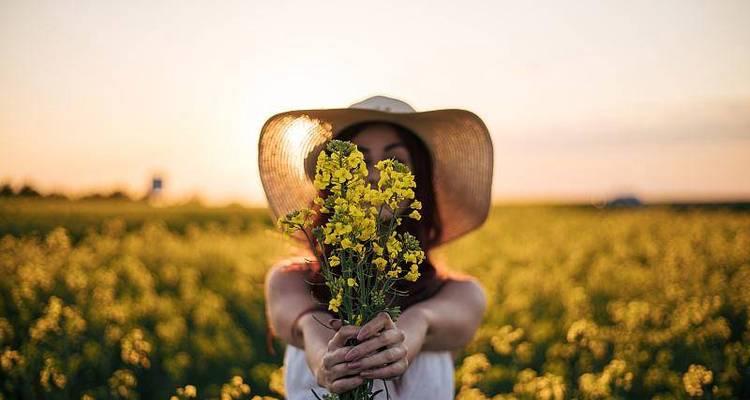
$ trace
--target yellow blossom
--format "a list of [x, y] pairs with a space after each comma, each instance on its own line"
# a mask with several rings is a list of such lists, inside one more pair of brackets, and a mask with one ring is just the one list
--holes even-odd
[[409, 217], [416, 220], [420, 220], [421, 218], [421, 216], [419, 212], [415, 210], [409, 214]]
[[347, 285], [350, 287], [354, 287], [358, 286], [357, 281], [353, 278], [348, 278], [347, 281]]
[[405, 280], [413, 282], [417, 280], [419, 278], [420, 274], [418, 270], [418, 265], [416, 264], [412, 264], [410, 270], [404, 277]]
[[334, 312], [339, 312], [339, 307], [341, 306], [343, 299], [343, 290], [340, 289], [336, 296], [329, 301], [329, 304], [328, 309]]
[[401, 267], [397, 267], [397, 268], [391, 270], [386, 273], [386, 276], [390, 278], [397, 279], [402, 270], [401, 271]]
[[386, 244], [387, 250], [388, 248], [389, 255], [393, 258], [401, 251], [402, 247], [402, 245], [400, 241], [393, 234], [388, 240]]
[[683, 376], [683, 381], [686, 392], [691, 396], [702, 396], [704, 393], [703, 386], [710, 384], [713, 380], [713, 372], [700, 364], [691, 364], [687, 372]]
[[[382, 272], [385, 268], [387, 264], [387, 262], [384, 258], [380, 257], [377, 258], [373, 260], [373, 264], [377, 267], [378, 270]], [[381, 254], [382, 252], [382, 247], [381, 249]]]
[[338, 256], [334, 255], [328, 258], [329, 264], [332, 268], [333, 267], [340, 265], [340, 259]]

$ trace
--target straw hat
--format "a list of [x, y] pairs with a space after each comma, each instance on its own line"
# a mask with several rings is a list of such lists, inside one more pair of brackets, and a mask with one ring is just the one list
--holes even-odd
[[417, 112], [404, 101], [381, 96], [375, 96], [342, 109], [295, 110], [273, 115], [262, 127], [259, 142], [259, 169], [262, 182], [274, 220], [294, 210], [310, 206], [317, 192], [313, 185], [316, 158], [327, 142], [348, 126], [365, 121], [381, 121], [399, 124], [413, 131], [425, 144], [433, 159], [433, 181], [438, 213], [444, 230], [438, 243], [442, 244], [476, 229], [486, 220], [491, 202], [491, 187], [493, 167], [493, 149], [488, 129], [479, 117], [467, 110], [453, 109]]

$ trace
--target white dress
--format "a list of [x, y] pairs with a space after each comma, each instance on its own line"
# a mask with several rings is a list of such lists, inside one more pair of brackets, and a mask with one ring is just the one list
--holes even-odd
[[[420, 352], [409, 366], [400, 379], [386, 381], [391, 399], [396, 400], [449, 400], [454, 398], [454, 366], [451, 353], [447, 351], [440, 352]], [[287, 400], [316, 400], [310, 389], [314, 389], [319, 396], [329, 392], [316, 384], [316, 380], [306, 361], [304, 350], [287, 344], [284, 359], [284, 378]], [[374, 380], [373, 391], [383, 389], [383, 380]], [[385, 390], [375, 397], [376, 400], [386, 400]]]

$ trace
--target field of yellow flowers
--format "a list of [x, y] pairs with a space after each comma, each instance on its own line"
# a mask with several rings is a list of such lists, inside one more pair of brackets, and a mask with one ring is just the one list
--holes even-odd
[[[505, 206], [494, 208], [487, 224], [480, 230], [436, 251], [434, 257], [449, 268], [476, 276], [486, 288], [491, 303], [480, 333], [457, 361], [457, 397], [461, 399], [750, 398], [750, 212], [715, 209], [676, 210], [666, 207], [615, 210], [575, 207]], [[273, 262], [295, 251], [290, 242], [275, 231], [265, 210], [238, 208], [212, 209], [195, 206], [156, 208], [137, 203], [1, 200], [0, 211], [0, 399], [210, 398], [233, 399], [284, 398], [280, 372], [282, 345], [267, 342], [262, 278]]]

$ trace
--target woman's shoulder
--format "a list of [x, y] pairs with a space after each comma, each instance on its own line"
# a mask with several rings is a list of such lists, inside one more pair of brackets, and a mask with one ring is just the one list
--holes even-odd
[[475, 277], [466, 273], [455, 271], [442, 267], [437, 270], [436, 277], [440, 284], [440, 290], [446, 289], [473, 292], [479, 292], [483, 293], [485, 290], [481, 282]]
[[435, 265], [435, 278], [443, 284], [450, 283], [459, 283], [474, 282], [478, 283], [478, 279], [475, 277], [466, 273], [457, 271], [446, 267], [444, 263], [440, 263]]

